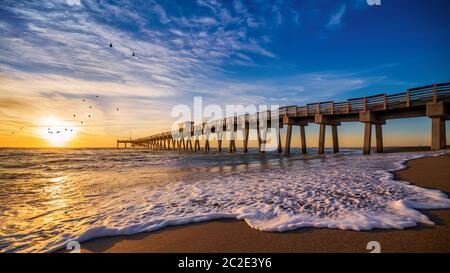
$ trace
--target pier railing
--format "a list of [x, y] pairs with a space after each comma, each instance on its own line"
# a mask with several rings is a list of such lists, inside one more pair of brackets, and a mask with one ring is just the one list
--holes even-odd
[[[280, 119], [284, 117], [305, 118], [314, 117], [318, 115], [339, 117], [340, 116], [353, 115], [368, 112], [376, 112], [381, 113], [399, 109], [411, 109], [425, 106], [429, 103], [436, 103], [439, 101], [444, 101], [448, 102], [450, 98], [450, 83], [440, 83], [413, 88], [409, 89], [402, 93], [390, 94], [383, 93], [365, 97], [353, 98], [340, 102], [329, 101], [310, 103], [304, 106], [300, 106], [292, 105], [279, 108], [277, 114]], [[118, 140], [118, 143], [127, 143], [135, 144], [144, 143], [155, 140], [160, 140], [178, 137], [194, 136], [196, 132], [204, 133], [205, 128], [217, 128], [221, 125], [243, 123], [255, 122], [262, 118], [267, 120], [274, 119], [274, 112], [267, 111], [233, 117], [228, 117], [222, 120], [216, 120], [204, 122], [201, 124], [195, 124], [191, 123], [183, 128], [172, 131], [168, 131], [150, 136], [145, 137], [132, 140]]]

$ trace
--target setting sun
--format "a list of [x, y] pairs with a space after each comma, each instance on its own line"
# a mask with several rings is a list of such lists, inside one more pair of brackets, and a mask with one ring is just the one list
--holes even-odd
[[77, 131], [77, 127], [73, 126], [73, 124], [69, 122], [62, 121], [55, 117], [49, 117], [42, 120], [38, 123], [40, 125], [37, 129], [37, 134], [43, 138], [48, 142], [50, 146], [57, 147], [66, 146], [69, 141], [73, 139], [76, 135]]

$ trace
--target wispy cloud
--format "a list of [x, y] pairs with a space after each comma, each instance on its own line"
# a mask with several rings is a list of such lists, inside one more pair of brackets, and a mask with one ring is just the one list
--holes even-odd
[[[193, 95], [203, 95], [208, 103], [262, 103], [297, 104], [337, 95], [347, 91], [365, 87], [377, 82], [378, 78], [338, 72], [292, 72], [272, 77], [272, 64], [280, 59], [280, 54], [272, 46], [277, 37], [276, 29], [293, 22], [297, 24], [304, 14], [298, 9], [283, 7], [278, 0], [272, 5], [251, 5], [246, 1], [235, 0], [231, 2], [211, 0], [197, 0], [194, 12], [176, 2], [151, 1], [121, 1], [119, 6], [107, 1], [54, 1], [40, 2], [13, 1], [0, 5], [0, 103], [0, 121], [23, 123], [25, 115], [41, 116], [55, 115], [67, 118], [72, 117], [72, 113], [87, 113], [80, 103], [81, 99], [99, 95], [103, 102], [95, 107], [96, 123], [86, 124], [86, 130], [91, 134], [96, 134], [95, 126], [113, 127], [126, 133], [128, 127], [139, 127], [146, 134], [145, 128], [164, 129], [170, 118], [170, 108], [179, 103], [191, 103]], [[330, 18], [327, 28], [339, 26], [347, 10], [344, 6]], [[250, 68], [267, 72], [264, 76], [242, 75]], [[323, 28], [323, 16], [317, 24]], [[114, 112], [115, 106], [120, 106], [121, 112]], [[158, 117], [152, 121], [144, 117], [150, 116]]]
[[201, 24], [202, 25], [209, 25], [209, 26], [217, 24], [217, 20], [211, 17], [194, 17], [192, 20], [192, 22]]
[[332, 29], [330, 28], [335, 28], [340, 26], [342, 22], [343, 17], [345, 14], [347, 10], [347, 6], [346, 5], [342, 5], [337, 12], [333, 14], [330, 18], [328, 23], [327, 23], [326, 27]]
[[73, 5], [81, 5], [81, 0], [66, 0], [67, 4], [72, 6]]
[[166, 23], [170, 22], [170, 21], [166, 14], [164, 9], [160, 5], [156, 4], [154, 6], [154, 10], [156, 14], [157, 14], [159, 19], [161, 23]]

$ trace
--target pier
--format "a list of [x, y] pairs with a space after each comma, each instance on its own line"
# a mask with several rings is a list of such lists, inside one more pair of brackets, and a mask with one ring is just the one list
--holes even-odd
[[[217, 148], [221, 152], [223, 136], [226, 132], [230, 135], [228, 151], [232, 153], [236, 151], [236, 132], [241, 129], [243, 133], [243, 152], [248, 152], [249, 130], [256, 129], [259, 151], [264, 152], [265, 141], [268, 130], [274, 124], [278, 124], [275, 129], [277, 133], [278, 152], [282, 154], [283, 150], [280, 129], [286, 127], [286, 135], [284, 143], [284, 153], [290, 153], [292, 134], [294, 127], [299, 127], [302, 153], [307, 153], [305, 126], [312, 124], [319, 124], [318, 153], [323, 154], [325, 150], [325, 139], [327, 127], [331, 127], [332, 140], [334, 153], [339, 153], [339, 145], [338, 128], [344, 122], [359, 122], [364, 123], [364, 139], [362, 146], [364, 154], [371, 154], [371, 145], [372, 129], [375, 128], [376, 150], [379, 154], [383, 152], [383, 127], [387, 120], [408, 118], [429, 117], [431, 121], [431, 150], [437, 150], [446, 149], [446, 136], [445, 121], [450, 118], [448, 111], [450, 102], [450, 83], [441, 83], [409, 89], [405, 92], [394, 94], [380, 94], [371, 96], [349, 99], [343, 102], [330, 101], [313, 103], [302, 106], [288, 106], [279, 108], [275, 113], [270, 111], [225, 118], [221, 120], [210, 121], [197, 124], [190, 122], [180, 125], [178, 129], [136, 139], [124, 140], [117, 140], [117, 147], [136, 147], [161, 150], [180, 150], [189, 151], [210, 150], [209, 140], [211, 134], [216, 134], [218, 143]], [[202, 149], [199, 139], [205, 136], [205, 143]], [[255, 124], [256, 128], [252, 128], [250, 124]], [[260, 121], [265, 121], [263, 125]]]

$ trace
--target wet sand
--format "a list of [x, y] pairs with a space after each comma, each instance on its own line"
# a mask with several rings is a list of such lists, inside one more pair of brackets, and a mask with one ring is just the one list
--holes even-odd
[[[111, 237], [95, 239], [81, 244], [82, 252], [202, 252], [206, 253], [211, 252], [313, 252], [369, 252], [366, 248], [368, 241], [380, 241], [382, 252], [450, 252], [450, 210], [423, 210], [425, 214], [437, 224], [435, 225], [421, 225], [417, 227], [404, 230], [375, 230], [367, 232], [346, 231], [331, 229], [306, 228], [286, 233], [275, 233], [263, 232], [252, 229], [243, 221], [225, 220], [171, 227], [166, 228], [159, 231], [128, 236]], [[450, 193], [450, 155], [426, 158], [409, 161], [406, 169], [396, 172], [395, 179], [408, 181], [413, 184], [423, 187], [435, 189]]]

